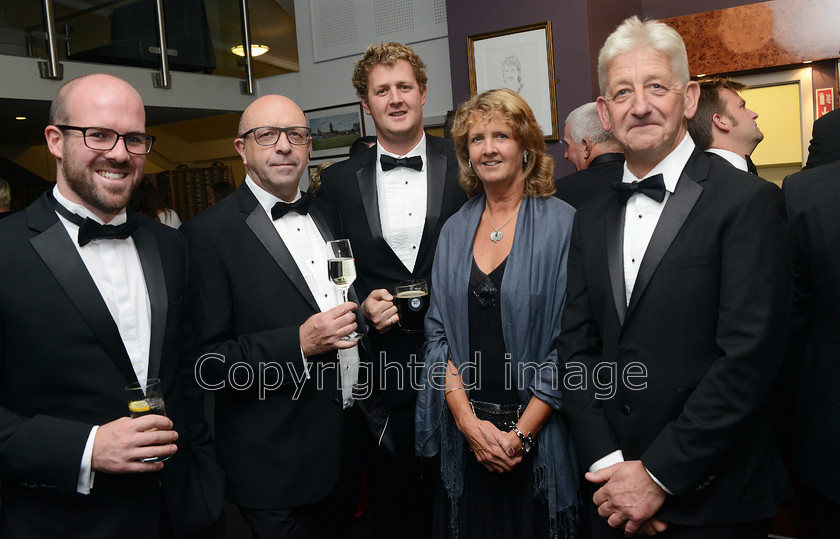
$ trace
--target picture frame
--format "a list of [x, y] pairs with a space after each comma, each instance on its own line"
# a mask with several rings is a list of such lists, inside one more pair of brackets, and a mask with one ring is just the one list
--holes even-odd
[[507, 87], [515, 91], [524, 98], [533, 111], [547, 141], [559, 141], [559, 133], [556, 112], [556, 99], [551, 22], [547, 21], [503, 30], [467, 36], [468, 59], [471, 97], [490, 89]]
[[355, 102], [304, 111], [308, 126], [311, 130], [312, 135], [311, 158], [316, 159], [326, 158], [345, 157], [349, 156], [349, 148], [356, 139], [366, 135], [362, 106], [360, 102]]

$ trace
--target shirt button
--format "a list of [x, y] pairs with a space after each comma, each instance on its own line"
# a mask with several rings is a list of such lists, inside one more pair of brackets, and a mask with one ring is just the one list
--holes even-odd
[[311, 260], [311, 264], [315, 264], [315, 261], [313, 260]]
[[412, 249], [416, 249], [417, 247], [413, 245], [412, 248]]
[[637, 218], [642, 219], [642, 215], [641, 214], [637, 216], [639, 217]]
[[631, 261], [633, 263], [635, 263], [635, 258], [632, 258]]
[[297, 231], [299, 232], [302, 230], [299, 228], [297, 228]]
[[325, 293], [324, 296], [326, 298], [329, 296]]
[[410, 212], [409, 211], [408, 216], [411, 216], [413, 214]]
[[405, 185], [408, 185], [409, 182], [407, 181], [405, 181]]

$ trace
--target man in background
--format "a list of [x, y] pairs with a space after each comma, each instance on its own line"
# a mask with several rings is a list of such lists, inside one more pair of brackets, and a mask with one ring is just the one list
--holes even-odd
[[10, 211], [11, 199], [11, 189], [8, 183], [4, 179], [0, 178], [0, 220], [11, 215]]
[[[414, 422], [416, 386], [411, 380], [422, 357], [423, 334], [406, 334], [401, 330], [392, 294], [397, 283], [412, 279], [430, 280], [433, 259], [440, 230], [447, 218], [458, 210], [467, 199], [458, 182], [458, 165], [452, 141], [425, 135], [423, 128], [423, 108], [427, 93], [425, 64], [410, 47], [396, 42], [369, 47], [354, 68], [353, 83], [365, 112], [371, 116], [376, 128], [377, 144], [354, 157], [324, 170], [318, 197], [339, 207], [346, 236], [352, 242], [357, 268], [356, 288], [363, 301], [362, 311], [367, 322], [374, 358], [374, 378], [376, 386], [382, 390], [399, 450], [397, 459], [376, 448], [369, 459], [370, 515], [376, 537], [413, 537], [431, 520], [431, 513], [421, 515], [421, 500], [434, 498], [433, 491], [421, 495], [420, 464], [414, 453]], [[432, 465], [427, 475], [433, 477], [438, 473]]]
[[840, 400], [840, 388], [836, 374], [840, 364], [840, 239], [837, 217], [840, 206], [840, 160], [801, 171], [784, 179], [782, 188], [787, 212], [794, 263], [794, 299], [793, 318], [790, 327], [786, 371], [780, 382], [783, 392], [780, 407], [789, 432], [786, 441], [793, 470], [804, 486], [804, 496], [814, 533], [811, 537], [826, 539], [837, 536], [836, 516], [840, 511], [840, 496], [834, 486], [840, 484], [840, 464], [836, 457], [840, 452], [840, 416], [837, 412], [837, 404]]
[[623, 150], [611, 134], [602, 127], [595, 102], [582, 105], [575, 109], [567, 116], [564, 129], [564, 142], [566, 146], [564, 157], [574, 165], [577, 172], [561, 178], [555, 182], [555, 196], [577, 208], [597, 194], [610, 190], [613, 182], [620, 181], [624, 160]]
[[764, 137], [756, 122], [758, 114], [746, 108], [745, 100], [738, 94], [747, 88], [744, 84], [729, 79], [713, 78], [700, 81], [700, 95], [697, 112], [688, 122], [688, 130], [697, 147], [716, 157], [722, 158], [740, 170], [757, 174], [757, 170], [750, 157], [754, 150]]

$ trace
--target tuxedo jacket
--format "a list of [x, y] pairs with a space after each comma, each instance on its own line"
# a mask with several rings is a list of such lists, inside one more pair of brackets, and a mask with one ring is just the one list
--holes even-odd
[[[229, 500], [250, 509], [272, 509], [298, 507], [324, 500], [338, 481], [342, 452], [343, 411], [336, 351], [308, 358], [311, 377], [306, 381], [298, 328], [320, 310], [293, 257], [245, 182], [231, 195], [181, 226], [187, 239], [191, 271], [190, 304], [202, 355], [195, 368], [207, 388], [215, 388], [215, 433], [227, 478]], [[334, 239], [332, 232], [342, 230], [338, 211], [317, 198], [310, 205], [311, 216], [325, 240]]]
[[782, 190], [788, 215], [794, 261], [794, 313], [789, 344], [790, 376], [782, 381], [793, 396], [793, 427], [790, 445], [793, 466], [801, 480], [813, 489], [840, 504], [840, 496], [834, 487], [840, 483], [840, 466], [836, 457], [840, 452], [840, 417], [836, 406], [840, 398], [840, 253], [840, 230], [837, 225], [837, 216], [840, 209], [840, 162], [834, 162], [795, 174], [785, 179]]
[[804, 168], [809, 170], [818, 166], [840, 160], [840, 125], [840, 108], [826, 114], [814, 121], [812, 132], [812, 138], [809, 145], [807, 162]]
[[[395, 284], [410, 279], [424, 279], [430, 284], [432, 264], [440, 231], [445, 221], [461, 207], [467, 198], [458, 181], [458, 165], [452, 141], [426, 135], [427, 152], [423, 162], [427, 172], [427, 204], [425, 224], [413, 272], [409, 271], [383, 238], [376, 181], [376, 145], [351, 159], [328, 167], [322, 174], [322, 183], [316, 195], [335, 205], [340, 211], [346, 236], [351, 242], [356, 256], [357, 276], [355, 287], [362, 301], [375, 289], [386, 289], [393, 293]], [[374, 361], [374, 374], [386, 373], [385, 380], [376, 377], [387, 407], [407, 405], [417, 395], [408, 377], [419, 374], [419, 368], [413, 369], [407, 367], [412, 355], [420, 362], [423, 334], [408, 335], [395, 328], [382, 336], [371, 328], [369, 335]]]
[[667, 201], [641, 263], [628, 307], [625, 296], [622, 250], [625, 207], [613, 193], [595, 199], [576, 214], [569, 257], [568, 293], [558, 350], [568, 375], [564, 397], [583, 469], [619, 448], [626, 460], [641, 460], [648, 470], [672, 492], [656, 517], [668, 522], [695, 526], [747, 522], [772, 517], [788, 487], [772, 438], [766, 399], [779, 371], [791, 296], [791, 272], [784, 225], [778, 210], [778, 187], [712, 159], [695, 150]]
[[624, 160], [624, 155], [620, 153], [605, 153], [594, 158], [588, 168], [576, 172], [559, 179], [555, 183], [555, 196], [571, 205], [577, 209], [589, 200], [602, 193], [611, 192], [613, 183], [622, 180]]
[[96, 474], [90, 495], [76, 494], [82, 456], [91, 428], [128, 415], [125, 385], [138, 381], [116, 325], [63, 224], [58, 219], [47, 193], [0, 225], [0, 289], [0, 474], [2, 478], [2, 536], [16, 537], [156, 537], [160, 499], [163, 494], [177, 536], [206, 536], [206, 529], [221, 517], [224, 480], [204, 417], [186, 356], [190, 353], [189, 324], [182, 326], [186, 267], [184, 238], [176, 231], [132, 212], [141, 224], [133, 236], [143, 270], [151, 306], [151, 333], [148, 376], [161, 378], [167, 411], [179, 435], [178, 452], [167, 461], [162, 472], [151, 474]]

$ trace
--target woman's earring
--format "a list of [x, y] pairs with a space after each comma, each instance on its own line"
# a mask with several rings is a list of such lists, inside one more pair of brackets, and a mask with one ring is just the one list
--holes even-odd
[[468, 164], [469, 168], [472, 168], [472, 164], [470, 159], [468, 159]]
[[523, 164], [527, 164], [528, 160], [528, 156], [527, 152], [524, 152], [523, 155]]

